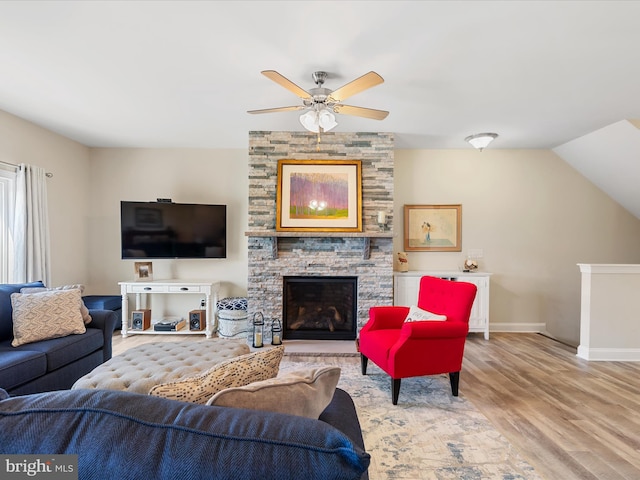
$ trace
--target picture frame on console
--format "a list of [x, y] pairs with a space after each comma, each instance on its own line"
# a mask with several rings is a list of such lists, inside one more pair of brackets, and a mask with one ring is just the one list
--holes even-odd
[[404, 247], [406, 251], [462, 251], [461, 234], [461, 224], [462, 204], [452, 204], [450, 205], [404, 205]]
[[152, 262], [135, 262], [134, 266], [135, 272], [135, 281], [153, 281], [153, 267]]
[[300, 160], [280, 159], [278, 163], [278, 178], [276, 204], [276, 231], [315, 232], [362, 232], [362, 181], [361, 160]]

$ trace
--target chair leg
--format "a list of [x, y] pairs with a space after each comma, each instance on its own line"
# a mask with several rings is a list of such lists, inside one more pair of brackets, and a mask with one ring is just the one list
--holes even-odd
[[361, 367], [362, 375], [366, 375], [366, 373], [368, 362], [368, 358], [361, 353]]
[[452, 395], [457, 397], [458, 395], [459, 383], [459, 377], [460, 373], [459, 371], [457, 372], [453, 372], [449, 373], [450, 380], [452, 391]]
[[396, 379], [392, 378], [392, 403], [393, 405], [397, 405], [399, 394], [401, 382], [401, 379]]

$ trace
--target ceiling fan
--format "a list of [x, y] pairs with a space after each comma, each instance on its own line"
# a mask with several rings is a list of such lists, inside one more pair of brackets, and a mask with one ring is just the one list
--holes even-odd
[[342, 101], [354, 95], [384, 82], [383, 78], [378, 74], [372, 71], [344, 85], [336, 90], [332, 90], [322, 87], [327, 77], [327, 73], [323, 71], [317, 71], [311, 75], [317, 87], [306, 91], [279, 73], [273, 70], [265, 70], [260, 73], [292, 92], [303, 100], [302, 105], [253, 110], [247, 112], [251, 114], [256, 114], [282, 112], [298, 110], [308, 110], [300, 118], [302, 125], [308, 130], [316, 133], [329, 131], [337, 125], [333, 113], [357, 116], [378, 120], [382, 120], [388, 116], [388, 111], [379, 110], [342, 104]]

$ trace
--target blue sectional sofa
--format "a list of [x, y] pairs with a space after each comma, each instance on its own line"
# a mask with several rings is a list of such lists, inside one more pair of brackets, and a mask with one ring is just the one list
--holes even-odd
[[11, 345], [13, 337], [13, 323], [11, 297], [11, 293], [19, 293], [22, 288], [44, 287], [41, 281], [21, 284], [0, 284], [0, 387], [13, 395], [19, 395], [65, 389], [69, 389], [76, 380], [111, 358], [112, 354], [112, 337], [117, 316], [115, 312], [108, 310], [89, 310], [92, 321], [86, 325], [86, 333], [76, 334], [29, 343], [15, 347]]
[[360, 426], [353, 401], [346, 391], [337, 388], [334, 393], [333, 399], [317, 419], [272, 412], [217, 406], [202, 405], [124, 391], [96, 390], [70, 390], [10, 398], [0, 389], [0, 451], [5, 454], [78, 455], [78, 475], [83, 480], [119, 479], [190, 480], [206, 479], [227, 480], [367, 480], [370, 456], [365, 450]]

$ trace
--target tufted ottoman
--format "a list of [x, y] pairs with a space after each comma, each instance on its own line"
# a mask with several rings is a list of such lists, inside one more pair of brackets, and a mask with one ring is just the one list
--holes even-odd
[[157, 384], [175, 381], [202, 373], [222, 361], [251, 352], [245, 340], [239, 341], [224, 341], [213, 339], [204, 341], [162, 342], [144, 344], [130, 349], [122, 354], [112, 358], [75, 382], [71, 389], [102, 389], [126, 391], [145, 394]]

